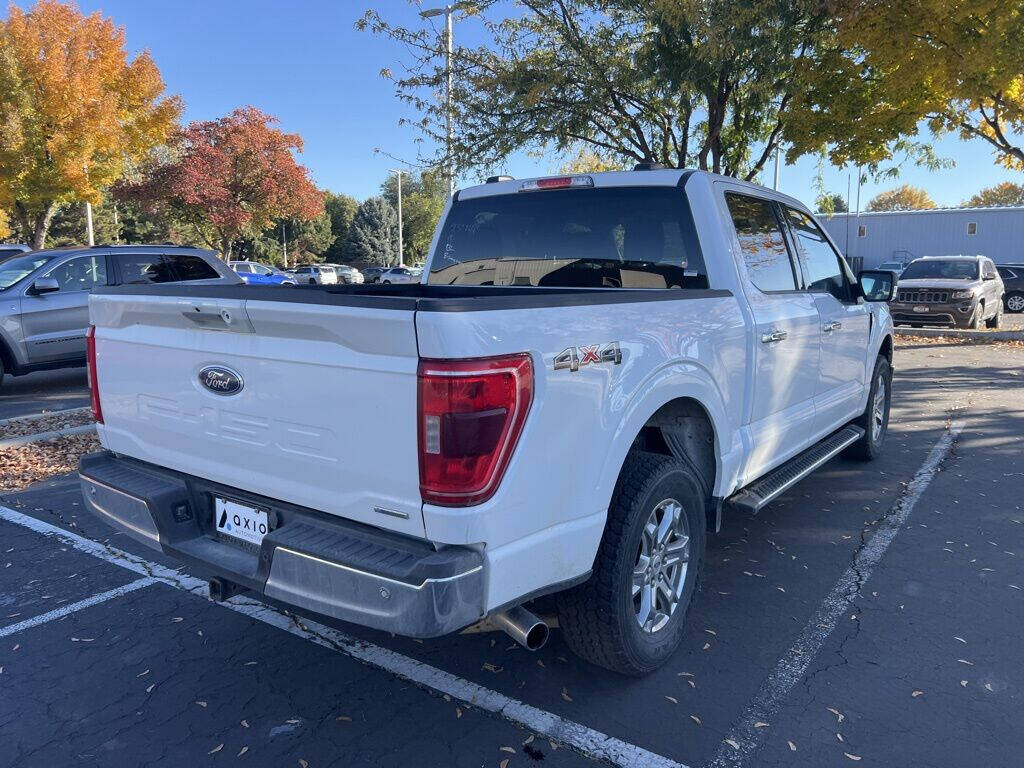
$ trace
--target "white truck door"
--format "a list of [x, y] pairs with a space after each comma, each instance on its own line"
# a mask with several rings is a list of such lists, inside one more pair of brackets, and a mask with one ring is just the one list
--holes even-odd
[[814, 400], [819, 364], [820, 321], [813, 297], [798, 287], [796, 266], [791, 259], [776, 208], [771, 200], [750, 194], [727, 191], [724, 198], [736, 233], [742, 269], [745, 273], [744, 288], [755, 322], [753, 346], [754, 374], [749, 432], [750, 450], [743, 476], [747, 482], [754, 479], [809, 445], [815, 419]]
[[805, 288], [813, 298], [821, 318], [821, 346], [820, 369], [815, 394], [816, 424], [815, 433], [820, 436], [831, 432], [855, 416], [862, 409], [865, 381], [870, 372], [865, 367], [873, 362], [866, 359], [869, 334], [869, 315], [866, 303], [857, 301], [839, 255], [813, 219], [803, 212], [783, 206], [799, 258]]

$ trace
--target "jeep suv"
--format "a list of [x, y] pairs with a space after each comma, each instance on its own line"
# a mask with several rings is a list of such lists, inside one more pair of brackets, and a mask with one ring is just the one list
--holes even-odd
[[33, 251], [3, 259], [0, 263], [0, 383], [5, 373], [20, 375], [37, 370], [81, 366], [86, 363], [86, 332], [89, 325], [88, 301], [91, 290], [97, 286], [175, 282], [237, 284], [242, 280], [211, 251], [171, 245], [158, 246], [99, 246]]
[[891, 309], [894, 325], [928, 326], [949, 326], [961, 328], [1001, 327], [1003, 284], [992, 260], [983, 256], [952, 256], [948, 257], [924, 257], [912, 261], [899, 277], [896, 293]]

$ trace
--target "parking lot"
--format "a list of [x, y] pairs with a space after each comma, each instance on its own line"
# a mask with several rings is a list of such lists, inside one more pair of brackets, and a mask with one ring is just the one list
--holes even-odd
[[644, 679], [629, 679], [589, 666], [569, 653], [556, 628], [547, 647], [531, 655], [499, 633], [466, 634], [421, 642], [288, 614], [241, 597], [220, 605], [206, 600], [205, 581], [111, 530], [83, 511], [76, 477], [60, 477], [0, 498], [0, 761], [15, 766], [170, 766], [239, 763], [273, 766], [493, 766], [617, 764], [627, 766], [1019, 765], [1024, 743], [1019, 714], [1024, 702], [1019, 633], [1024, 619], [1024, 468], [1022, 463], [1024, 348], [1012, 345], [923, 344], [897, 349], [893, 413], [885, 456], [871, 465], [835, 460], [755, 516], [730, 515], [721, 534], [710, 539], [704, 580], [681, 648], [663, 669]]

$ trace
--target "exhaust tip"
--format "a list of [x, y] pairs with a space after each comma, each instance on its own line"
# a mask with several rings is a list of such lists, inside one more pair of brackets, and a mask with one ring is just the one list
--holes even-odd
[[532, 613], [521, 607], [516, 607], [494, 615], [494, 622], [513, 639], [527, 650], [536, 651], [543, 647], [549, 637], [549, 628], [545, 622]]
[[547, 642], [549, 635], [549, 628], [545, 622], [538, 620], [536, 624], [530, 628], [525, 637], [524, 647], [531, 651], [536, 651], [542, 648]]

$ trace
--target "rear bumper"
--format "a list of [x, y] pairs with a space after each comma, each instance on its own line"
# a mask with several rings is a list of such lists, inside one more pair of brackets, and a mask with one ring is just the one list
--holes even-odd
[[[267, 598], [338, 619], [410, 637], [433, 637], [457, 631], [484, 616], [484, 561], [481, 553], [470, 547], [450, 546], [438, 550], [428, 543], [262, 497], [103, 451], [82, 457], [80, 467], [82, 489], [88, 508], [96, 515], [138, 541], [215, 576], [221, 577]], [[227, 542], [214, 531], [213, 500], [217, 495], [267, 510], [272, 528], [257, 548]]]

